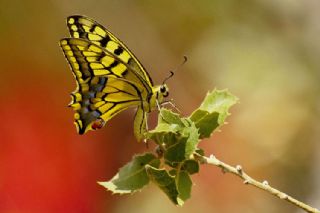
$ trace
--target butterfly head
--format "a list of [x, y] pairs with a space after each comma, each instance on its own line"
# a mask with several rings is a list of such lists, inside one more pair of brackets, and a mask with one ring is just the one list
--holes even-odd
[[156, 91], [157, 97], [158, 102], [161, 103], [162, 103], [163, 98], [165, 98], [169, 96], [169, 89], [167, 85], [165, 83], [167, 80], [171, 78], [174, 74], [174, 72], [172, 71], [170, 71], [170, 75], [164, 79], [164, 80], [161, 85], [157, 87]]
[[169, 90], [167, 85], [166, 84], [163, 84], [153, 87], [153, 91], [152, 94], [149, 99], [149, 107], [148, 105], [144, 105], [148, 108], [145, 109], [150, 112], [151, 111], [160, 105], [157, 104], [161, 104], [163, 102], [164, 98], [168, 97], [169, 94]]
[[163, 84], [160, 86], [160, 90], [159, 88], [162, 97], [168, 97], [169, 93], [169, 89], [167, 85], [165, 84]]

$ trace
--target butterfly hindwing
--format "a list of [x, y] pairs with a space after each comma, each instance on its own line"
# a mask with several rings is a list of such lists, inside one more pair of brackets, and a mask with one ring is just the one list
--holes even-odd
[[[141, 105], [142, 95], [145, 95], [144, 88], [140, 85], [132, 81], [125, 79], [125, 75], [130, 75], [126, 70], [127, 66], [100, 47], [88, 41], [81, 39], [67, 38], [61, 40], [60, 44], [75, 76], [78, 86], [76, 91], [72, 93], [72, 101], [70, 105], [75, 111], [75, 122], [79, 133], [82, 134], [91, 129], [94, 122], [100, 119], [102, 119], [104, 123], [111, 119], [115, 115], [131, 106], [136, 106]], [[134, 75], [128, 77], [135, 80]]]

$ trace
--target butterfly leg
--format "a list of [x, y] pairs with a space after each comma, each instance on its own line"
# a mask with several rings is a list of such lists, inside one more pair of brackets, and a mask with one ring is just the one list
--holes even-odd
[[162, 114], [161, 110], [161, 106], [163, 106], [163, 103], [160, 105], [157, 99], [156, 102], [160, 115], [162, 120], [168, 123], [168, 121], [166, 121], [166, 120]]
[[[148, 117], [146, 112], [144, 112], [145, 122], [145, 132], [148, 132]], [[143, 141], [146, 145], [147, 150], [149, 148], [149, 144], [147, 139], [145, 138], [144, 137]]]
[[162, 104], [159, 104], [158, 100], [156, 100], [156, 104], [159, 112], [162, 119], [164, 120], [164, 118], [161, 112], [161, 108]]
[[165, 101], [161, 103], [161, 106], [170, 105], [179, 113], [181, 113], [181, 112], [175, 104], [174, 105], [173, 99], [171, 99], [166, 101]]

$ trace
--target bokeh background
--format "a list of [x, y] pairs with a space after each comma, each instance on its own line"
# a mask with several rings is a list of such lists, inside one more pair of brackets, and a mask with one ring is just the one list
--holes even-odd
[[68, 15], [81, 14], [94, 18], [124, 41], [143, 63], [156, 83], [161, 83], [171, 69], [181, 63], [184, 54], [190, 59], [168, 83], [171, 90], [170, 94], [184, 115], [188, 115], [199, 105], [208, 90], [228, 88], [230, 92], [240, 98], [240, 103], [233, 107], [227, 124], [209, 140], [203, 141], [201, 145], [209, 155], [213, 153], [220, 159], [233, 165], [241, 164], [248, 173], [259, 180], [268, 180], [270, 184], [305, 202], [320, 208], [320, 129], [319, 125], [320, 99], [320, 36], [320, 2], [316, 0], [230, 0], [226, 1], [208, 0], [193, 1], [171, 0], [156, 1], [140, 0], [132, 1], [28, 0], [0, 0], [0, 34], [1, 42], [0, 73], [0, 212], [5, 213], [73, 212], [77, 213], [168, 212], [221, 212], [225, 213], [242, 212], [301, 212], [297, 208], [262, 191], [243, 184], [241, 180], [212, 166], [202, 166], [200, 173], [193, 176], [194, 185], [191, 199], [182, 207], [173, 206], [165, 195], [151, 184], [142, 191], [131, 196], [112, 195], [95, 182], [110, 179], [122, 165], [129, 161], [134, 153], [144, 152], [147, 148], [141, 143], [136, 143], [133, 137], [133, 109], [123, 112], [110, 121], [106, 128], [81, 136], [77, 135], [73, 122], [73, 111], [66, 107], [70, 100], [69, 93], [75, 89], [75, 82], [58, 44], [59, 39], [68, 36], [65, 19]]

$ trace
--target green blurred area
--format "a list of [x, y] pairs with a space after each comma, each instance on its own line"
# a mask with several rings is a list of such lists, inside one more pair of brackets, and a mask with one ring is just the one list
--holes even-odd
[[[152, 1], [148, 0], [126, 1], [42, 1], [0, 0], [0, 32], [1, 44], [0, 73], [0, 110], [3, 119], [0, 138], [3, 144], [0, 154], [0, 198], [4, 201], [0, 205], [0, 212], [51, 212], [68, 212], [58, 205], [68, 205], [67, 195], [63, 203], [53, 194], [57, 191], [50, 189], [62, 187], [55, 181], [48, 189], [48, 197], [57, 201], [46, 206], [39, 198], [44, 208], [38, 211], [38, 203], [18, 193], [19, 202], [6, 185], [14, 185], [13, 178], [5, 171], [12, 168], [12, 174], [19, 182], [19, 171], [12, 154], [16, 152], [17, 144], [23, 144], [23, 149], [32, 149], [36, 144], [40, 154], [45, 144], [49, 156], [53, 157], [63, 149], [63, 162], [49, 164], [56, 172], [70, 171], [69, 177], [73, 176], [67, 164], [72, 168], [77, 165], [79, 175], [96, 174], [91, 180], [73, 177], [72, 182], [79, 181], [72, 195], [74, 203], [83, 202], [90, 196], [90, 204], [76, 212], [231, 212], [299, 212], [292, 206], [256, 189], [243, 185], [240, 179], [221, 173], [219, 169], [204, 166], [193, 179], [195, 183], [191, 199], [181, 208], [176, 207], [158, 190], [152, 186], [132, 196], [113, 196], [97, 186], [94, 180], [109, 179], [121, 165], [135, 153], [146, 148], [141, 144], [135, 144], [132, 134], [133, 112], [123, 113], [103, 129], [84, 138], [76, 136], [71, 109], [65, 107], [70, 100], [69, 93], [75, 89], [75, 82], [58, 44], [59, 39], [68, 36], [65, 20], [68, 15], [79, 14], [86, 15], [98, 21], [125, 42], [145, 66], [156, 83], [160, 83], [183, 59], [183, 55], [187, 55], [189, 60], [168, 83], [171, 97], [185, 116], [199, 105], [208, 90], [226, 88], [240, 98], [240, 103], [233, 108], [228, 124], [202, 145], [208, 155], [213, 153], [220, 159], [233, 165], [241, 164], [246, 171], [261, 180], [267, 179], [271, 185], [299, 199], [319, 208], [320, 186], [320, 131], [318, 121], [320, 114], [320, 62], [319, 58], [320, 48], [320, 2], [312, 0], [301, 1], [297, 0], [285, 1], [268, 0], [186, 1], [176, 0]], [[44, 132], [51, 138], [61, 134], [58, 139], [46, 143], [38, 132]], [[46, 156], [42, 156], [27, 164], [31, 167], [47, 161]], [[86, 193], [77, 193], [77, 187], [93, 185]], [[87, 158], [82, 156], [89, 156], [91, 165], [82, 171], [81, 166]], [[33, 185], [41, 191], [36, 179], [30, 178], [29, 185]], [[35, 131], [35, 136], [28, 141], [22, 134], [28, 134]], [[47, 174], [39, 176], [46, 186]], [[71, 192], [67, 185], [60, 192]], [[109, 159], [104, 151], [114, 154]], [[62, 183], [64, 179], [64, 172], [61, 176]], [[78, 156], [79, 148], [82, 155]]]

